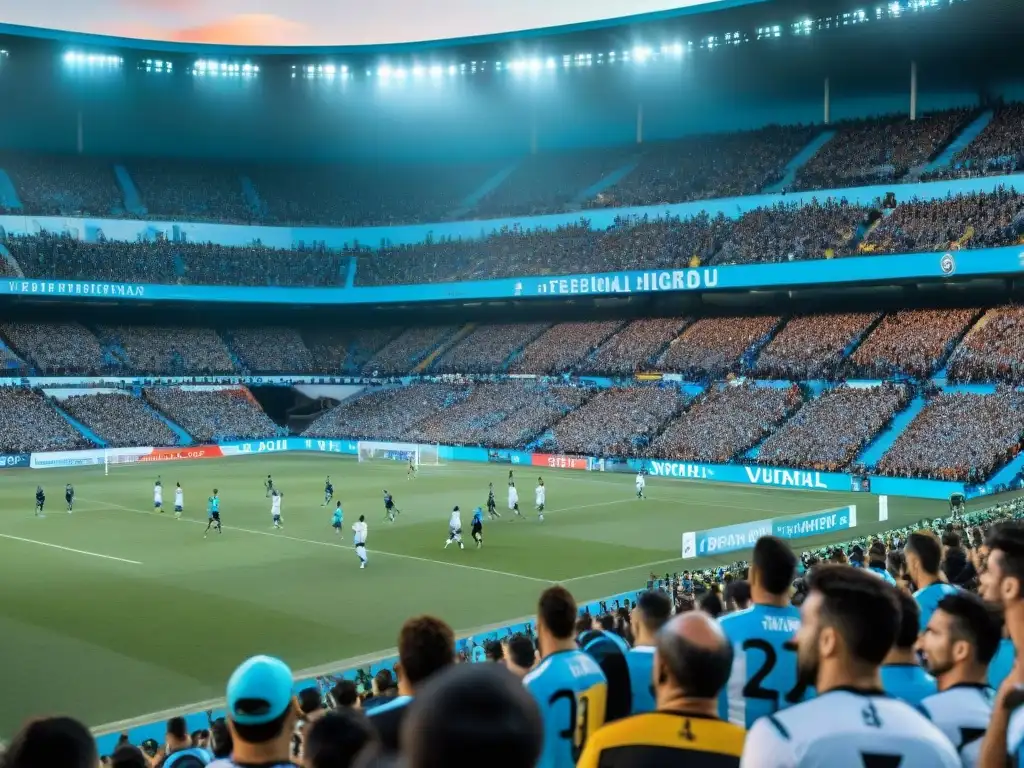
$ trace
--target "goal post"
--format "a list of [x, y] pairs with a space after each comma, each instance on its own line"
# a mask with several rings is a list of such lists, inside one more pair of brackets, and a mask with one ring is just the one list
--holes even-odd
[[111, 467], [120, 465], [131, 464], [138, 464], [143, 455], [137, 452], [132, 452], [114, 449], [104, 449], [103, 456], [104, 475], [109, 476]]
[[425, 444], [367, 441], [358, 441], [357, 446], [358, 462], [385, 460], [403, 462], [413, 461], [416, 466], [439, 466], [438, 444]]

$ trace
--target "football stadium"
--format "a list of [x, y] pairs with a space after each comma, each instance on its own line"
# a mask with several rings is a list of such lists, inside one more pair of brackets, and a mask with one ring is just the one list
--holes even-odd
[[1020, 8], [1009, 0], [907, 0], [860, 6], [840, 0], [705, 3], [639, 16], [443, 41], [320, 48], [239, 46], [118, 38], [0, 24], [0, 594], [0, 767], [260, 765], [345, 766], [399, 760], [412, 767], [501, 758], [511, 768], [592, 768], [653, 748], [667, 765], [703, 750], [735, 766], [808, 766], [827, 753], [795, 727], [821, 718], [872, 766], [1003, 765], [1023, 748], [1024, 710], [1013, 707], [1024, 626], [1024, 191], [1024, 59], [1017, 50]]

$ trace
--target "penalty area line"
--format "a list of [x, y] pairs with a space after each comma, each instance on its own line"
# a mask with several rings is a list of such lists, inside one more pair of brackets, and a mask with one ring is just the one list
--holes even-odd
[[0, 538], [26, 543], [97, 558], [136, 565], [144, 565], [139, 561], [82, 550], [36, 540], [5, 534], [0, 534]]

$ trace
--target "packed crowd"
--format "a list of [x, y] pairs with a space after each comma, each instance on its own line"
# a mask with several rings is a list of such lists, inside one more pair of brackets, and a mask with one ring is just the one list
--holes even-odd
[[97, 447], [64, 419], [39, 391], [12, 387], [0, 387], [0, 454], [10, 454], [40, 452], [52, 450], [73, 450]]
[[701, 136], [679, 140], [645, 144], [636, 166], [619, 182], [588, 203], [595, 207], [628, 207], [677, 203], [696, 200], [735, 197], [755, 194], [782, 178], [786, 164], [812, 139], [818, 129], [811, 127], [772, 126], [759, 130], [732, 134]]
[[687, 409], [670, 422], [647, 450], [647, 455], [657, 458], [716, 463], [727, 462], [754, 446], [782, 423], [784, 419], [801, 405], [803, 398], [797, 385], [782, 388], [758, 387], [750, 384], [713, 386], [692, 402]]
[[431, 373], [446, 373], [482, 374], [504, 372], [511, 357], [519, 353], [548, 328], [548, 323], [520, 323], [516, 324], [488, 324], [474, 329], [440, 355], [429, 366]]
[[887, 378], [906, 376], [923, 380], [940, 369], [965, 331], [978, 316], [978, 311], [973, 309], [946, 309], [942, 310], [909, 310], [886, 314], [848, 359], [844, 369], [851, 378]]
[[386, 388], [370, 390], [359, 397], [350, 399], [317, 418], [302, 434], [307, 437], [346, 437], [363, 439], [404, 441], [417, 424], [467, 398], [472, 390], [468, 384], [448, 384], [418, 383], [406, 387]]
[[525, 348], [512, 365], [511, 370], [517, 373], [529, 373], [541, 375], [556, 374], [588, 367], [583, 363], [605, 340], [610, 338], [622, 328], [622, 321], [577, 322], [560, 323], [551, 327]]
[[369, 376], [392, 376], [409, 374], [432, 353], [436, 353], [444, 345], [449, 342], [458, 330], [458, 326], [419, 326], [404, 331], [385, 345], [362, 366], [362, 374]]
[[70, 235], [44, 233], [28, 236], [8, 236], [4, 243], [23, 269], [26, 277], [137, 283], [220, 285], [241, 285], [255, 287], [340, 287], [344, 285], [348, 258], [338, 251], [276, 249], [265, 247], [257, 242], [247, 246], [231, 246], [160, 239], [132, 242], [105, 240], [86, 242]]
[[878, 386], [862, 387], [840, 386], [829, 390], [807, 403], [759, 446], [756, 459], [759, 463], [785, 467], [808, 467], [819, 471], [838, 472], [848, 467], [862, 450], [910, 401], [913, 390], [906, 384], [884, 383]]
[[967, 147], [954, 155], [951, 165], [933, 172], [932, 177], [949, 178], [1014, 173], [1024, 167], [1024, 136], [1021, 131], [1021, 125], [1024, 120], [1024, 104], [1014, 103], [1003, 105], [995, 109], [992, 119]]
[[1016, 385], [1024, 383], [1024, 306], [1014, 305], [991, 310], [985, 314], [957, 347], [949, 359], [948, 374], [951, 379], [959, 381], [999, 381]]
[[144, 389], [143, 396], [148, 404], [180, 426], [199, 443], [275, 437], [280, 430], [260, 407], [248, 390], [242, 387], [208, 390], [157, 387]]
[[100, 340], [110, 351], [110, 356], [115, 359], [124, 370], [163, 375], [205, 375], [237, 372], [237, 368], [223, 339], [212, 328], [194, 327], [124, 326], [98, 326], [96, 330]]
[[324, 328], [307, 330], [302, 334], [306, 345], [317, 367], [317, 372], [359, 375], [370, 359], [401, 332], [400, 328], [387, 327], [367, 329], [346, 329]]
[[876, 227], [868, 233], [860, 247], [860, 253], [895, 253], [928, 252], [1006, 246], [1019, 242], [1024, 231], [1024, 196], [1011, 189], [1002, 188], [992, 193], [959, 194], [939, 200], [923, 201], [910, 201], [897, 206], [888, 216], [883, 216]]
[[841, 124], [836, 134], [797, 172], [795, 189], [824, 189], [839, 186], [856, 186], [893, 182], [932, 159], [977, 115], [977, 110], [964, 108], [926, 114], [915, 120], [903, 117], [863, 120]]
[[306, 373], [314, 372], [318, 367], [297, 329], [285, 327], [262, 327], [231, 328], [227, 333], [232, 349], [244, 370], [249, 373], [264, 373], [275, 374], [283, 372]]
[[669, 386], [638, 386], [630, 388], [613, 388], [601, 391], [581, 407], [571, 412], [553, 427], [550, 434], [540, 441], [540, 446], [560, 453], [600, 457], [625, 457], [643, 455], [650, 443], [670, 418], [676, 414], [683, 405], [683, 397], [677, 388]]
[[129, 162], [126, 166], [150, 218], [248, 223], [257, 219], [257, 213], [244, 198], [240, 169], [212, 161], [142, 159]]
[[843, 313], [831, 315], [808, 315], [791, 318], [764, 348], [759, 355], [753, 372], [760, 378], [799, 380], [831, 379], [842, 364], [849, 349], [879, 317], [878, 313]]
[[1024, 442], [1024, 393], [1001, 386], [992, 394], [944, 393], [934, 396], [883, 455], [875, 469], [879, 474], [975, 483], [984, 481], [998, 468], [1014, 458]]
[[126, 393], [101, 393], [66, 397], [56, 404], [97, 436], [109, 447], [155, 446], [177, 446], [180, 442], [175, 432], [138, 398]]
[[581, 407], [594, 393], [589, 388], [546, 384], [530, 381], [512, 380], [505, 382], [487, 382], [473, 385], [464, 398], [426, 417], [409, 430], [408, 439], [419, 442], [452, 445], [466, 445], [508, 449], [523, 449], [535, 438], [571, 412]]
[[725, 318], [708, 318], [700, 320], [689, 326], [663, 353], [657, 365], [659, 370], [681, 374], [684, 378], [692, 380], [723, 379], [726, 375], [739, 373], [745, 361], [744, 357], [755, 346], [767, 340], [780, 323], [780, 317], [753, 317]]
[[644, 318], [633, 321], [607, 340], [585, 363], [582, 370], [600, 375], [624, 376], [655, 369], [658, 356], [681, 332], [691, 321], [686, 318]]
[[4, 213], [62, 216], [80, 215], [87, 216], [124, 216], [123, 196], [114, 173], [114, 164], [111, 160], [80, 155], [55, 155], [4, 153], [0, 158], [0, 168], [7, 172], [16, 190], [22, 206], [21, 210], [0, 210]]
[[780, 202], [768, 207], [757, 208], [742, 215], [733, 225], [721, 248], [712, 258], [711, 263], [719, 265], [789, 262], [796, 260], [815, 260], [847, 255], [858, 227], [868, 216], [868, 208], [850, 204], [846, 201], [829, 198], [823, 202], [814, 201], [807, 205]]
[[97, 375], [116, 371], [119, 365], [106, 361], [98, 338], [84, 326], [76, 322], [56, 323], [11, 322], [0, 323], [0, 333], [38, 372], [54, 375]]

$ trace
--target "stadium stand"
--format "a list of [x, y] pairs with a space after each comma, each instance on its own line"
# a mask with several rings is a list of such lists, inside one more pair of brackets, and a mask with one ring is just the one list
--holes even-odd
[[101, 341], [112, 356], [122, 362], [129, 371], [166, 375], [202, 375], [239, 372], [221, 336], [209, 328], [125, 326], [98, 326], [96, 330]]
[[806, 315], [790, 319], [760, 353], [753, 371], [758, 377], [791, 380], [832, 378], [843, 362], [844, 354], [851, 345], [856, 342], [879, 317], [878, 313], [846, 313], [830, 315]]
[[992, 394], [944, 393], [934, 396], [882, 457], [875, 470], [880, 474], [976, 483], [983, 481], [998, 467], [1012, 459], [1020, 450], [1024, 434], [1024, 393], [1002, 387]]
[[192, 437], [201, 442], [241, 440], [274, 437], [278, 432], [278, 428], [263, 411], [247, 389], [240, 387], [201, 390], [160, 387], [144, 389], [143, 395], [147, 403], [184, 428]]
[[302, 434], [307, 437], [331, 437], [344, 436], [361, 439], [403, 440], [414, 426], [442, 408], [450, 406], [466, 398], [471, 390], [469, 384], [441, 384], [420, 383], [405, 387], [373, 390], [357, 398], [345, 402], [317, 418]]
[[675, 387], [639, 386], [630, 388], [613, 388], [601, 391], [581, 407], [570, 413], [553, 428], [550, 439], [541, 442], [542, 446], [567, 454], [602, 457], [642, 456], [650, 441], [682, 406], [683, 397]]
[[905, 310], [885, 315], [847, 361], [845, 371], [850, 377], [873, 378], [886, 378], [905, 376], [916, 379], [923, 379], [937, 372], [945, 362], [955, 344], [978, 315], [977, 310], [965, 309], [941, 310]]
[[589, 373], [618, 376], [629, 375], [640, 371], [653, 370], [656, 366], [656, 359], [668, 345], [691, 321], [685, 318], [646, 318], [633, 321], [606, 341], [582, 366], [583, 370]]
[[809, 401], [760, 445], [756, 458], [759, 463], [787, 467], [809, 467], [821, 471], [838, 472], [849, 466], [861, 451], [910, 401], [912, 390], [907, 384], [884, 383], [878, 386], [862, 387], [840, 386], [826, 391], [819, 397]]
[[67, 422], [39, 391], [12, 387], [0, 387], [0, 452], [7, 454], [27, 453], [54, 450], [72, 450], [94, 448], [94, 444]]
[[0, 333], [38, 372], [53, 375], [99, 375], [105, 373], [113, 373], [121, 368], [118, 364], [105, 361], [103, 351], [97, 337], [84, 326], [78, 323], [45, 323], [5, 322], [0, 324]]
[[254, 213], [243, 198], [240, 169], [213, 161], [145, 159], [130, 162], [127, 167], [150, 217], [249, 223], [255, 218]]
[[103, 216], [125, 216], [121, 192], [115, 179], [113, 162], [108, 159], [76, 155], [58, 155], [19, 153], [3, 153], [0, 157], [0, 166], [6, 171], [15, 187], [23, 207], [21, 210], [3, 210], [4, 213], [63, 216], [72, 215]]
[[409, 374], [418, 364], [423, 362], [459, 329], [455, 326], [442, 326], [440, 327], [422, 327], [407, 329], [378, 351], [363, 367], [362, 374], [372, 376], [388, 376]]
[[67, 397], [57, 403], [60, 407], [105, 442], [108, 447], [153, 446], [171, 446], [179, 444], [178, 436], [148, 409], [141, 400], [126, 393], [101, 393]]
[[952, 178], [1015, 173], [1024, 167], [1024, 133], [1020, 130], [1024, 119], [1024, 103], [1001, 104], [995, 111], [991, 120], [966, 148], [954, 155], [952, 164], [947, 168], [938, 169], [927, 176], [933, 178]]
[[797, 385], [781, 388], [759, 387], [746, 384], [736, 386], [726, 385], [713, 387], [689, 404], [686, 410], [670, 421], [663, 431], [651, 444], [645, 453], [649, 456], [657, 458], [720, 463], [728, 461], [754, 446], [801, 404], [803, 398]]
[[483, 374], [503, 372], [510, 358], [533, 340], [548, 327], [548, 323], [526, 323], [524, 324], [506, 324], [484, 325], [474, 329], [437, 358], [429, 367], [433, 373], [450, 373]]
[[949, 358], [948, 374], [951, 379], [959, 381], [978, 382], [998, 381], [1018, 385], [1024, 382], [1024, 306], [1015, 305], [993, 309], [984, 314]]
[[977, 114], [977, 110], [964, 108], [926, 114], [916, 121], [904, 116], [889, 118], [854, 121], [841, 125], [835, 136], [798, 172], [795, 188], [805, 190], [857, 186], [895, 181], [933, 158]]
[[559, 323], [548, 329], [528, 345], [512, 365], [511, 370], [517, 373], [529, 373], [541, 375], [557, 374], [574, 370], [604, 341], [621, 329], [623, 324], [619, 321], [584, 322]]
[[251, 373], [281, 374], [285, 372], [304, 373], [313, 372], [317, 367], [299, 332], [292, 327], [263, 327], [231, 328], [227, 333], [233, 351], [245, 369]]
[[398, 328], [386, 327], [384, 328], [351, 330], [331, 328], [308, 330], [303, 333], [305, 344], [309, 351], [319, 370], [328, 373], [344, 373], [357, 376], [373, 356], [402, 331]]
[[664, 371], [678, 373], [690, 380], [722, 379], [727, 375], [739, 373], [743, 357], [754, 345], [767, 340], [781, 322], [779, 317], [741, 317], [737, 318], [705, 318], [694, 323], [672, 342], [659, 361], [658, 368]]

